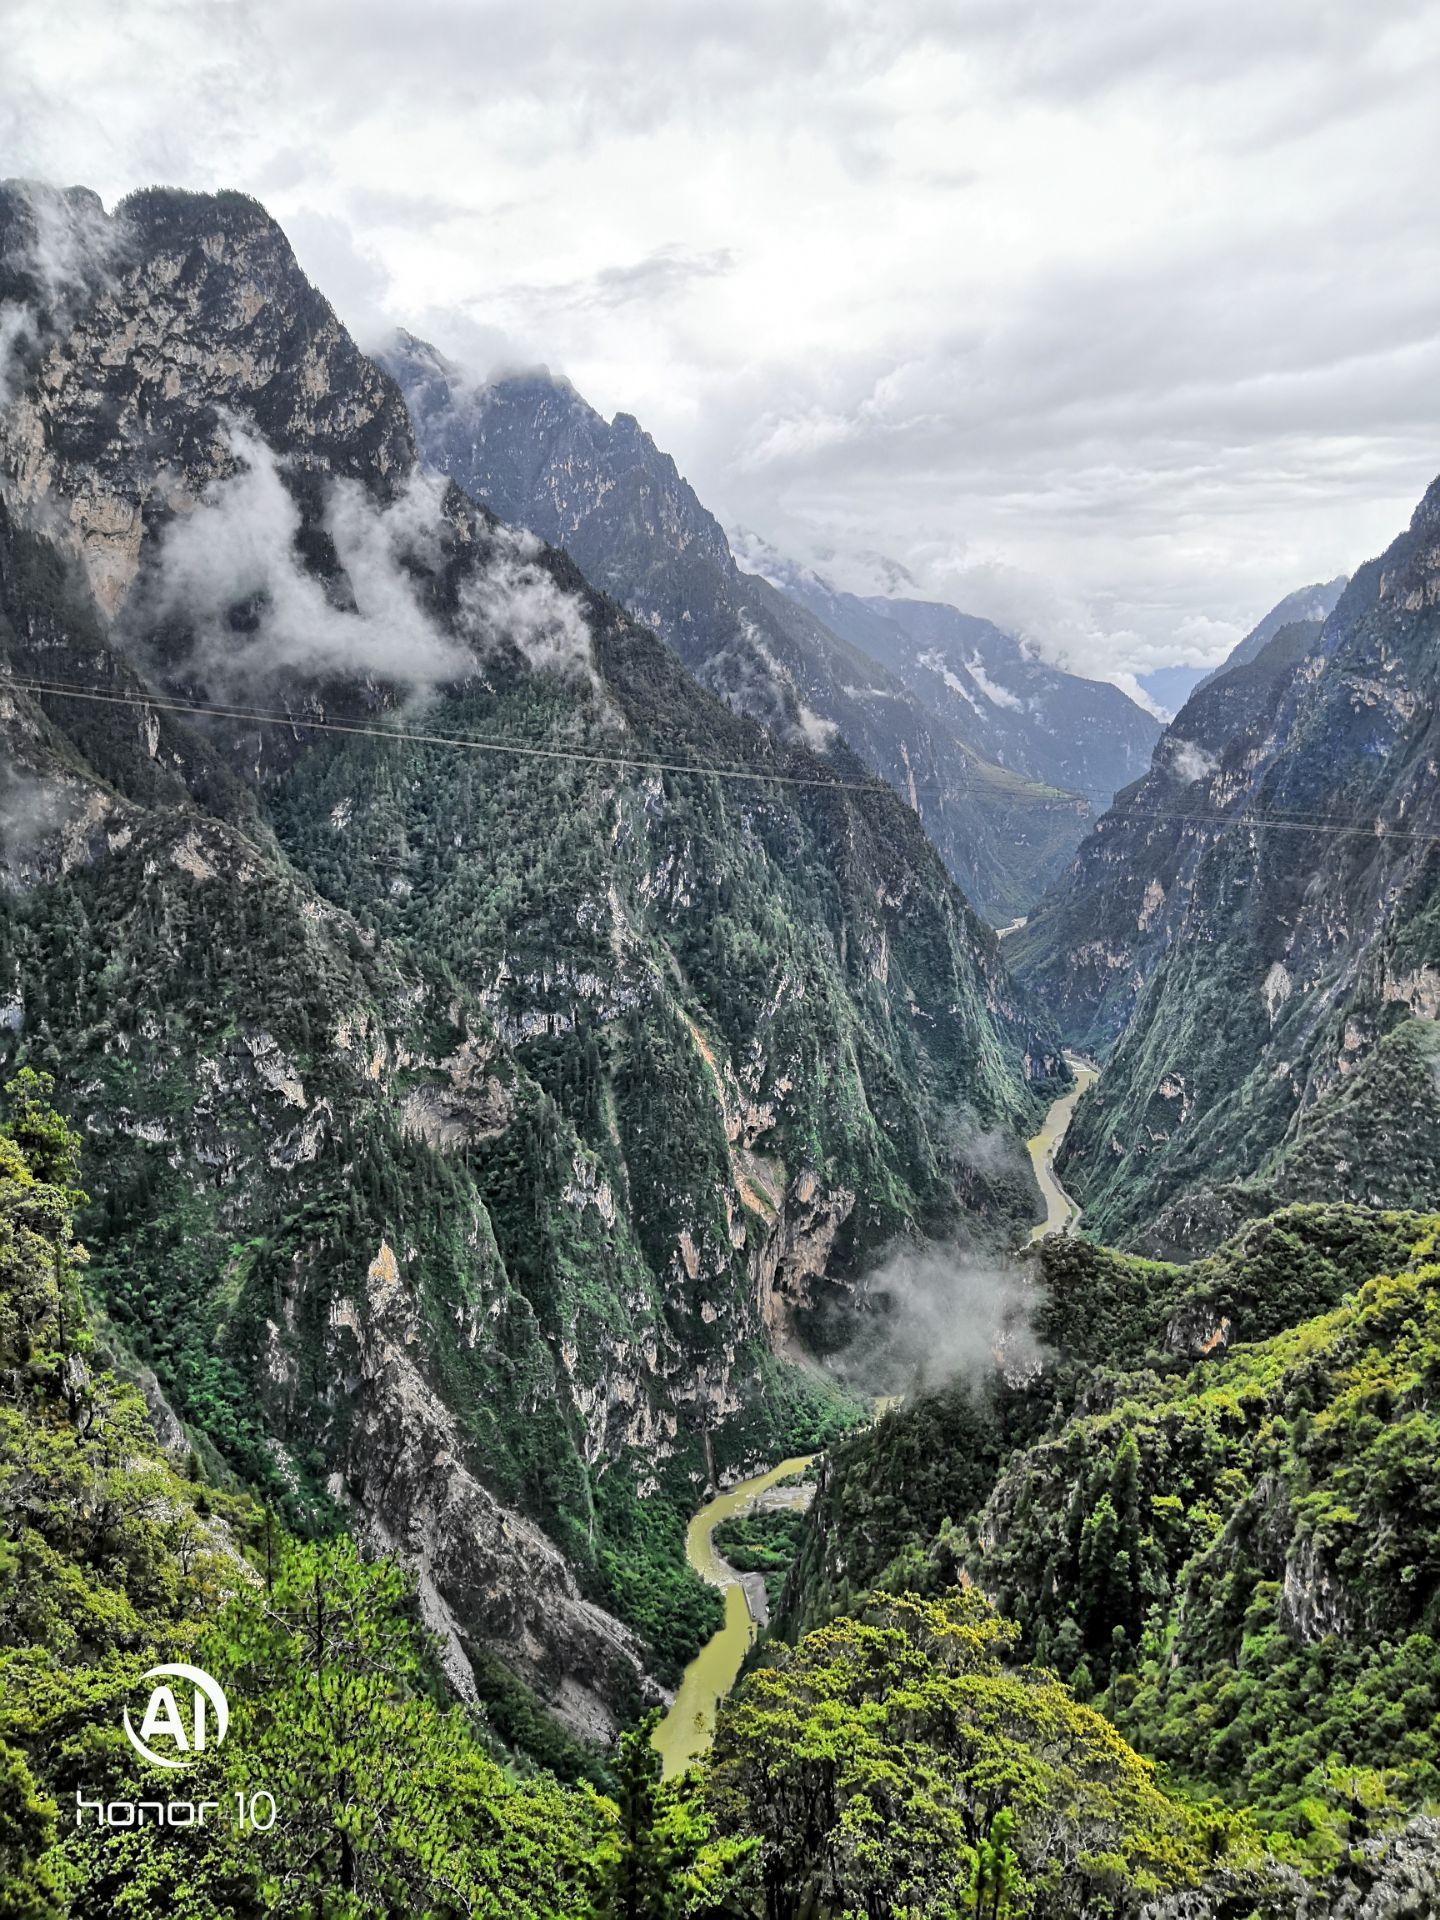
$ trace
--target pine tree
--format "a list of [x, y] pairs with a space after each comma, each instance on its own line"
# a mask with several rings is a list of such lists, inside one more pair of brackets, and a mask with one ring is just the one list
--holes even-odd
[[660, 1757], [651, 1740], [661, 1714], [653, 1709], [635, 1729], [622, 1734], [617, 1765], [619, 1820], [618, 1848], [605, 1868], [596, 1910], [597, 1920], [667, 1920], [679, 1911], [677, 1879], [662, 1825], [665, 1796]]

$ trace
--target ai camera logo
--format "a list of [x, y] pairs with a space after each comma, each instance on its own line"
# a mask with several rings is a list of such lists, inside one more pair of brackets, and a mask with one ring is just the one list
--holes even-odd
[[[122, 1708], [121, 1726], [132, 1747], [150, 1765], [164, 1769], [184, 1768], [224, 1742], [229, 1727], [229, 1707], [224, 1690], [211, 1675], [193, 1665], [174, 1663], [151, 1668], [142, 1678], [155, 1682], [137, 1732], [127, 1707]], [[211, 1815], [239, 1830], [265, 1834], [276, 1824], [276, 1798], [266, 1789], [234, 1791], [234, 1815], [230, 1811], [231, 1795], [212, 1800], [108, 1799], [89, 1786], [75, 1790], [77, 1828], [92, 1821], [97, 1827], [123, 1829], [154, 1824], [172, 1828], [204, 1827]]]
[[[229, 1707], [224, 1691], [215, 1679], [200, 1668], [179, 1662], [150, 1669], [142, 1678], [165, 1683], [154, 1686], [137, 1734], [131, 1721], [128, 1707], [122, 1711], [122, 1726], [133, 1748], [150, 1764], [163, 1768], [175, 1769], [189, 1766], [210, 1744], [217, 1747], [224, 1741], [229, 1723]], [[191, 1711], [187, 1721], [170, 1679], [188, 1683], [192, 1693]], [[168, 1751], [156, 1751], [152, 1742], [165, 1742]], [[209, 1721], [213, 1712], [213, 1731]]]

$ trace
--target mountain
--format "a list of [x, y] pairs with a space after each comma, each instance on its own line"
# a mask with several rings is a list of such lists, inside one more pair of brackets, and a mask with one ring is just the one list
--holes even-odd
[[0, 417], [0, 868], [0, 1065], [43, 1067], [83, 1135], [90, 1285], [115, 1334], [215, 1473], [247, 1483], [297, 1527], [346, 1526], [405, 1559], [460, 1694], [522, 1686], [594, 1740], [675, 1672], [714, 1619], [715, 1599], [683, 1566], [684, 1522], [710, 1475], [818, 1439], [856, 1410], [793, 1356], [812, 1309], [836, 1305], [897, 1237], [1008, 1237], [1036, 1204], [1023, 1144], [1063, 1063], [1009, 986], [993, 933], [969, 912], [911, 812], [886, 785], [770, 734], [696, 685], [670, 649], [590, 586], [570, 561], [422, 470], [402, 393], [354, 344], [260, 205], [239, 194], [137, 193], [108, 216], [93, 195], [10, 183], [0, 193], [0, 294], [8, 352]]
[[[0, 1111], [0, 1785], [0, 1898], [15, 1914], [65, 1920], [183, 1911], [200, 1920], [342, 1908], [367, 1920], [422, 1910], [442, 1920], [580, 1920], [702, 1898], [738, 1920], [892, 1910], [897, 1886], [914, 1912], [971, 1911], [996, 1888], [1015, 1916], [1306, 1913], [1327, 1920], [1433, 1912], [1440, 1875], [1438, 1823], [1406, 1811], [1435, 1785], [1432, 1546], [1423, 1494], [1433, 1435], [1433, 1267], [1408, 1255], [1436, 1221], [1318, 1208], [1267, 1223], [1202, 1277], [1056, 1238], [1041, 1247], [1051, 1328], [1077, 1327], [1088, 1354], [1146, 1359], [1122, 1405], [1078, 1391], [1084, 1362], [1058, 1367], [1060, 1443], [1012, 1450], [972, 1534], [981, 1488], [939, 1528], [936, 1438], [952, 1420], [956, 1394], [913, 1401], [843, 1447], [814, 1510], [812, 1539], [838, 1547], [837, 1522], [918, 1534], [857, 1607], [787, 1645], [776, 1640], [718, 1714], [715, 1743], [682, 1781], [663, 1783], [648, 1717], [623, 1735], [611, 1764], [538, 1724], [512, 1696], [456, 1707], [437, 1685], [413, 1576], [347, 1537], [299, 1542], [251, 1498], [217, 1485], [153, 1390], [126, 1380], [82, 1302], [74, 1222], [80, 1139], [50, 1107], [44, 1080], [20, 1074]], [[155, 1770], [131, 1751], [128, 1710], [177, 1655], [223, 1681], [229, 1709], [185, 1774], [187, 1793], [240, 1818], [193, 1820], [193, 1801], [156, 1801]], [[955, 1552], [970, 1550], [982, 1577], [994, 1566], [1032, 1625], [1002, 1617], [977, 1586], [951, 1581]], [[1152, 1619], [1137, 1649], [1127, 1628], [1137, 1587], [1184, 1596], [1173, 1622]], [[1327, 1304], [1336, 1309], [1258, 1347], [1224, 1344]], [[1025, 1653], [1040, 1646], [1075, 1661], [1071, 1686]], [[163, 1755], [184, 1721], [145, 1717], [143, 1730]], [[1168, 1761], [1164, 1776], [1126, 1741], [1115, 1721]], [[1186, 1378], [1174, 1348], [1218, 1351]], [[843, 1479], [863, 1511], [834, 1506]], [[538, 1768], [513, 1744], [540, 1737]], [[892, 1499], [864, 1509], [864, 1483]], [[1359, 1278], [1378, 1257], [1394, 1277]]]
[[[814, 1637], [723, 1710], [715, 1747], [681, 1785], [663, 1786], [646, 1719], [623, 1736], [612, 1767], [552, 1736], [541, 1768], [501, 1763], [508, 1724], [438, 1695], [411, 1583], [388, 1556], [361, 1556], [350, 1539], [301, 1544], [250, 1501], [210, 1485], [193, 1459], [157, 1440], [142, 1395], [117, 1377], [79, 1310], [72, 1225], [77, 1138], [45, 1107], [43, 1081], [19, 1079], [11, 1122], [0, 1126], [0, 1356], [8, 1393], [0, 1412], [0, 1694], [0, 1902], [28, 1920], [94, 1920], [182, 1911], [198, 1919], [343, 1911], [359, 1920], [420, 1912], [444, 1920], [595, 1920], [601, 1915], [671, 1912], [698, 1886], [709, 1910], [743, 1917], [886, 1910], [896, 1881], [921, 1894], [927, 1911], [959, 1910], [980, 1870], [974, 1834], [1015, 1874], [1054, 1890], [1054, 1911], [1135, 1910], [1139, 1892], [1186, 1885], [1201, 1861], [1201, 1823], [1099, 1717], [1051, 1675], [1013, 1664], [1014, 1630], [973, 1593], [922, 1606], [903, 1603]], [[156, 1801], [156, 1766], [135, 1759], [130, 1718], [160, 1665], [183, 1701], [191, 1677], [225, 1701], [201, 1752], [188, 1750], [177, 1699], [141, 1732], [162, 1766], [187, 1766], [184, 1801]], [[884, 1844], [846, 1848], [842, 1826], [874, 1804], [877, 1752], [885, 1775], [926, 1781], [922, 1801], [887, 1803]], [[811, 1719], [847, 1757], [817, 1794], [795, 1726]], [[994, 1804], [995, 1769], [1021, 1768], [1031, 1787], [1016, 1811]], [[1056, 1820], [1085, 1842], [1069, 1862], [1053, 1860]], [[811, 1819], [790, 1818], [796, 1799], [814, 1801]]]
[[726, 535], [665, 452], [624, 412], [608, 423], [564, 381], [539, 371], [478, 384], [428, 344], [401, 333], [380, 357], [406, 394], [426, 462], [507, 520], [566, 550], [590, 580], [666, 641], [702, 683], [785, 740], [800, 742], [844, 768], [877, 772], [907, 799], [971, 903], [991, 919], [1007, 920], [1025, 909], [1062, 869], [1084, 831], [1086, 808], [1072, 790], [989, 754], [974, 715], [917, 697], [900, 674], [761, 576], [738, 567]]
[[812, 570], [783, 559], [754, 535], [741, 536], [742, 551], [768, 578], [837, 632], [891, 669], [930, 712], [945, 720], [986, 759], [1031, 779], [1082, 794], [1098, 812], [1107, 807], [1117, 791], [1144, 773], [1161, 732], [1161, 723], [1112, 684], [1088, 680], [1048, 665], [997, 626], [942, 603], [895, 595], [864, 597], [836, 589]]
[[[1214, 1254], [1188, 1266], [1167, 1265], [1056, 1235], [1027, 1259], [1041, 1359], [1024, 1380], [972, 1376], [908, 1400], [830, 1454], [781, 1606], [791, 1636], [861, 1607], [861, 1592], [939, 1596], [964, 1583], [1020, 1624], [1020, 1653], [1069, 1680], [1186, 1794], [1219, 1803], [1290, 1861], [1324, 1871], [1343, 1845], [1426, 1807], [1437, 1789], [1433, 1648], [1440, 1535], [1428, 1486], [1439, 1411], [1440, 1269], [1433, 1258], [1439, 1216], [1335, 1205], [1291, 1208], [1249, 1226]], [[1281, 1902], [1195, 1905], [1196, 1913], [1294, 1912]], [[1219, 1862], [1240, 1879], [1236, 1831]]]
[[1260, 651], [1199, 689], [1164, 735], [1149, 776], [1124, 792], [1088, 838], [1068, 875], [1014, 941], [1011, 961], [1074, 1041], [1108, 1055], [1101, 1081], [1081, 1105], [1059, 1161], [1095, 1232], [1163, 1255], [1212, 1244], [1241, 1219], [1286, 1199], [1342, 1197], [1379, 1203], [1432, 1204], [1440, 1192], [1435, 1039], [1440, 987], [1440, 815], [1437, 811], [1440, 487], [1431, 487], [1405, 535], [1355, 576], [1326, 620], [1278, 626]]
[[1327, 583], [1311, 585], [1297, 590], [1284, 598], [1239, 642], [1220, 666], [1212, 670], [1199, 684], [1207, 685], [1234, 669], [1255, 659], [1283, 627], [1296, 624], [1323, 623], [1334, 609], [1348, 583], [1348, 576], [1342, 575]]

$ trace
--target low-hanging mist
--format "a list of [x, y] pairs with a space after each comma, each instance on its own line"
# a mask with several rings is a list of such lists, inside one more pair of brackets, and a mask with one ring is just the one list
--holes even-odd
[[1000, 1370], [1009, 1378], [1030, 1374], [1042, 1362], [1043, 1352], [1030, 1322], [1034, 1296], [1024, 1265], [1017, 1261], [944, 1244], [901, 1247], [867, 1278], [864, 1303], [850, 1338], [830, 1360], [836, 1371], [852, 1388], [877, 1395], [935, 1388], [961, 1380], [980, 1381]]
[[[455, 615], [438, 612], [427, 593], [442, 571], [455, 534], [447, 481], [417, 469], [390, 500], [378, 500], [352, 479], [327, 475], [322, 485], [318, 525], [308, 522], [285, 462], [258, 436], [234, 424], [228, 436], [234, 471], [211, 485], [200, 505], [167, 530], [138, 613], [140, 624], [174, 623], [189, 630], [189, 664], [234, 694], [252, 687], [256, 675], [356, 676], [384, 683], [414, 698], [473, 677], [500, 651], [517, 653], [532, 670], [593, 676], [591, 635], [581, 600], [561, 588], [540, 565], [541, 543], [500, 526], [490, 529], [488, 550], [462, 586]], [[334, 564], [328, 572], [315, 556], [327, 547]]]

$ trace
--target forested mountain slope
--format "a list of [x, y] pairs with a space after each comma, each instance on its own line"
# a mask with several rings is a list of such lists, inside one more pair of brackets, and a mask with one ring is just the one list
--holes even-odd
[[[1020, 1626], [1021, 1651], [1062, 1674], [1199, 1800], [1215, 1794], [1258, 1825], [1274, 1855], [1312, 1869], [1327, 1867], [1352, 1840], [1421, 1813], [1437, 1794], [1439, 1525], [1430, 1470], [1440, 1409], [1440, 1268], [1434, 1260], [1438, 1217], [1336, 1206], [1292, 1208], [1250, 1226], [1217, 1253], [1187, 1267], [1169, 1266], [1057, 1236], [1031, 1256], [1044, 1368], [1024, 1381], [976, 1377], [912, 1399], [833, 1451], [785, 1593], [781, 1623], [790, 1635], [859, 1606], [865, 1589], [942, 1594], [958, 1580], [974, 1584]], [[1235, 1910], [1289, 1913], [1277, 1900]]]
[[1061, 868], [1083, 832], [1086, 810], [1053, 774], [1034, 775], [1024, 757], [996, 755], [975, 712], [918, 698], [901, 675], [760, 575], [738, 567], [725, 533], [666, 455], [628, 414], [607, 423], [566, 381], [538, 372], [477, 384], [428, 344], [401, 333], [381, 357], [406, 393], [426, 462], [511, 522], [566, 550], [590, 579], [665, 639], [698, 678], [740, 713], [855, 770], [840, 741], [907, 799], [970, 901], [985, 914], [1004, 920], [1027, 907]]
[[[789, 1648], [775, 1646], [722, 1711], [714, 1751], [680, 1782], [662, 1785], [643, 1721], [606, 1770], [551, 1736], [540, 1773], [507, 1744], [518, 1725], [512, 1700], [458, 1707], [443, 1698], [411, 1582], [389, 1557], [363, 1559], [347, 1539], [300, 1546], [250, 1497], [217, 1487], [161, 1401], [148, 1406], [86, 1323], [73, 1223], [81, 1142], [48, 1107], [44, 1082], [22, 1073], [0, 1108], [0, 1901], [28, 1920], [145, 1920], [163, 1910], [206, 1920], [339, 1909], [361, 1920], [416, 1910], [444, 1920], [591, 1920], [635, 1907], [762, 1920], [872, 1912], [880, 1920], [986, 1905], [1005, 1920], [1308, 1914], [1340, 1920], [1427, 1912], [1437, 1887], [1436, 1822], [1395, 1824], [1434, 1750], [1424, 1731], [1435, 1683], [1423, 1636], [1386, 1640], [1364, 1661], [1332, 1644], [1348, 1623], [1276, 1661], [1289, 1603], [1303, 1604], [1307, 1574], [1284, 1584], [1279, 1636], [1255, 1631], [1271, 1590], [1253, 1580], [1254, 1531], [1220, 1534], [1251, 1597], [1237, 1675], [1200, 1700], [1184, 1663], [1165, 1672], [1176, 1702], [1156, 1701], [1144, 1642], [1137, 1674], [1117, 1655], [1106, 1704], [1175, 1749], [1175, 1768], [1197, 1789], [1223, 1783], [1227, 1805], [1180, 1793], [1054, 1673], [1022, 1662], [1023, 1633], [975, 1591], [871, 1596]], [[1156, 1267], [1062, 1240], [1044, 1248], [1054, 1318], [1075, 1314], [1092, 1353], [1145, 1350], [1161, 1337], [1166, 1288], [1230, 1307], [1249, 1330], [1336, 1299], [1357, 1270], [1435, 1224], [1335, 1209], [1256, 1228], [1197, 1288]], [[1329, 1364], [1351, 1365], [1365, 1342], [1358, 1402], [1344, 1372], [1330, 1410], [1272, 1423], [1286, 1462], [1324, 1459], [1386, 1404], [1375, 1313], [1390, 1311], [1407, 1361], [1427, 1361], [1434, 1269], [1410, 1268], [1327, 1316], [1325, 1369], [1277, 1371], [1270, 1391], [1324, 1396]], [[231, 1727], [169, 1790], [209, 1800], [206, 1822], [124, 1824], [123, 1801], [160, 1797], [120, 1730], [159, 1659], [197, 1661], [226, 1688]], [[1172, 1538], [1178, 1501], [1152, 1489], [1178, 1462], [1123, 1445], [1082, 1537], [1109, 1511], [1119, 1551], [1090, 1559], [1124, 1595], [1128, 1568], [1157, 1572], [1141, 1509]], [[1393, 1416], [1384, 1441], [1346, 1447], [1345, 1512], [1323, 1487], [1295, 1507], [1302, 1530], [1323, 1517], [1329, 1547], [1408, 1490], [1373, 1478], [1380, 1453], [1403, 1460]], [[1213, 1432], [1217, 1499], [1232, 1499], [1257, 1401], [1248, 1387]], [[1363, 1597], [1369, 1618], [1390, 1607], [1426, 1518], [1418, 1507], [1393, 1536]], [[903, 1421], [923, 1433], [928, 1401], [850, 1444], [845, 1457], [883, 1452]], [[228, 1811], [264, 1780], [278, 1818], [238, 1826]], [[1278, 1552], [1273, 1496], [1261, 1504], [1260, 1553]], [[912, 1556], [909, 1577], [926, 1588], [945, 1552]], [[1407, 1437], [1423, 1447], [1425, 1402], [1411, 1389]], [[1253, 1782], [1280, 1781], [1274, 1804], [1243, 1805]], [[1215, 1529], [1214, 1500], [1188, 1516], [1200, 1538]], [[1345, 1764], [1361, 1728], [1378, 1764]], [[1067, 1592], [1086, 1607], [1101, 1603], [1082, 1571]], [[1197, 1780], [1195, 1726], [1213, 1728]], [[1082, 1694], [1095, 1684], [1083, 1657], [1075, 1675]], [[76, 1798], [114, 1810], [74, 1817]], [[1016, 1457], [1033, 1474], [1043, 1447]]]
[[1236, 1219], [1284, 1199], [1328, 1196], [1432, 1206], [1440, 1195], [1440, 1083], [1435, 1072], [1440, 969], [1440, 485], [1429, 490], [1405, 535], [1357, 574], [1324, 624], [1281, 627], [1257, 655], [1196, 692], [1165, 735], [1148, 778], [1125, 792], [1083, 845], [1072, 870], [1016, 940], [1012, 963], [1076, 1041], [1110, 1053], [1101, 1082], [1079, 1109], [1060, 1162], [1095, 1232], [1161, 1253], [1210, 1244]]
[[[763, 1919], [853, 1911], [856, 1899], [893, 1920], [913, 1901], [967, 1900], [989, 1884], [1010, 1919], [1059, 1920], [1100, 1896], [1115, 1913], [1197, 1877], [1201, 1827], [1094, 1711], [1075, 1702], [1054, 1676], [1014, 1666], [1014, 1632], [973, 1596], [891, 1605], [824, 1633], [747, 1688], [726, 1715], [717, 1754], [678, 1786], [661, 1787], [646, 1723], [624, 1737], [612, 1772], [590, 1763], [614, 1800], [516, 1761], [491, 1716], [442, 1698], [409, 1581], [389, 1558], [361, 1559], [348, 1539], [301, 1547], [250, 1498], [220, 1489], [123, 1380], [87, 1325], [76, 1280], [85, 1254], [72, 1235], [79, 1140], [47, 1106], [43, 1081], [21, 1074], [0, 1117], [0, 1760], [0, 1907], [20, 1920], [147, 1920], [163, 1911], [201, 1920], [339, 1912], [360, 1920], [421, 1911], [436, 1920], [595, 1920], [602, 1915], [691, 1911]], [[120, 1716], [143, 1697], [153, 1664], [199, 1663], [226, 1692], [229, 1718], [163, 1791], [127, 1743]], [[847, 1761], [816, 1777], [791, 1735], [805, 1720], [845, 1726]], [[885, 1846], [852, 1847], [847, 1831], [881, 1817]], [[567, 1776], [581, 1757], [552, 1739], [545, 1756]], [[914, 1776], [927, 1780], [921, 1804], [885, 1783]], [[1050, 1841], [1061, 1817], [1078, 1844], [1059, 1858]], [[998, 1766], [1009, 1782], [1003, 1805], [992, 1794]]]
[[0, 1027], [9, 1061], [45, 1065], [85, 1135], [93, 1285], [204, 1446], [312, 1525], [334, 1507], [410, 1560], [457, 1686], [474, 1692], [497, 1654], [582, 1731], [604, 1737], [653, 1671], [672, 1672], [713, 1606], [680, 1563], [680, 1532], [707, 1466], [821, 1432], [844, 1411], [785, 1360], [797, 1318], [898, 1234], [1010, 1235], [1034, 1204], [1022, 1146], [1046, 1083], [1064, 1071], [907, 807], [886, 787], [777, 740], [697, 687], [661, 642], [591, 590], [570, 563], [420, 471], [403, 399], [303, 278], [276, 224], [243, 196], [143, 192], [106, 218], [93, 196], [10, 186], [0, 198], [0, 286], [12, 323], [0, 437], [0, 724], [5, 737]]

